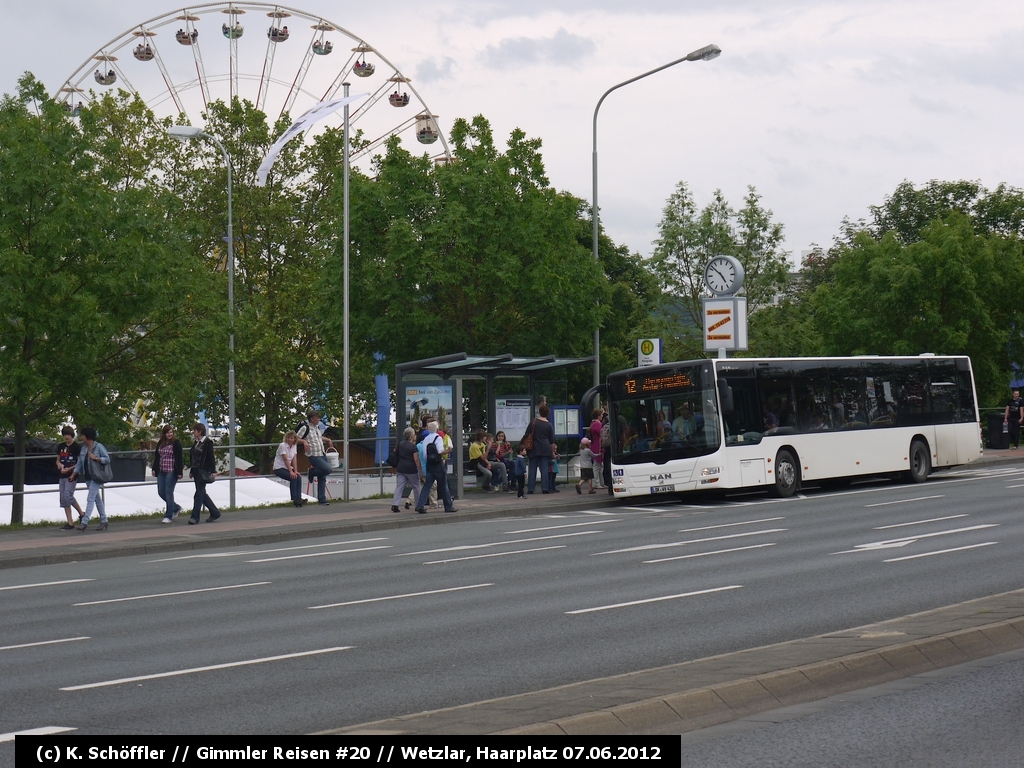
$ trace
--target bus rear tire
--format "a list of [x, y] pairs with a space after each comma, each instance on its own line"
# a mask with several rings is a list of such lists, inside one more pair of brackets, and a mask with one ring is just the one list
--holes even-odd
[[915, 483], [921, 483], [926, 481], [931, 469], [929, 449], [926, 443], [919, 439], [915, 439], [912, 443], [910, 449], [910, 468], [905, 476], [908, 482]]
[[793, 496], [799, 489], [800, 480], [799, 467], [792, 453], [788, 450], [782, 449], [777, 453], [775, 464], [775, 480], [774, 495], [780, 498], [787, 498]]

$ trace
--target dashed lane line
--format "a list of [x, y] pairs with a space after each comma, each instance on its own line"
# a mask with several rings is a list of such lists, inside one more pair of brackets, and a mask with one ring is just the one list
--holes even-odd
[[493, 582], [479, 584], [433, 590], [380, 597], [356, 600], [316, 606], [310, 606], [308, 610], [316, 610], [377, 602], [448, 593], [494, 586]]
[[743, 588], [741, 584], [684, 593], [657, 597], [601, 606], [589, 608], [564, 612], [568, 615], [576, 615], [652, 603], [702, 595]]

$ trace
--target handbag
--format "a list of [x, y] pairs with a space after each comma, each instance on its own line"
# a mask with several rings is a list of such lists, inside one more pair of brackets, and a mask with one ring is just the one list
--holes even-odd
[[399, 462], [398, 444], [397, 443], [395, 447], [391, 452], [384, 463], [396, 470]]
[[201, 468], [194, 468], [194, 477], [205, 484], [209, 484], [215, 482], [215, 477], [213, 473]]
[[520, 449], [524, 449], [529, 452], [533, 449], [534, 441], [534, 432], [536, 421], [535, 419], [528, 428], [527, 432], [521, 440], [520, 443]]
[[110, 462], [104, 464], [100, 462], [94, 462], [95, 466], [90, 468], [91, 470], [92, 479], [101, 484], [113, 481], [113, 470]]

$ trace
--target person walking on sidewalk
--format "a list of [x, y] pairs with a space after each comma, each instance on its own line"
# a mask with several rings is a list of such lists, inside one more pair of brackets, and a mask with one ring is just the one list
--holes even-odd
[[161, 523], [170, 524], [181, 511], [180, 505], [176, 504], [174, 497], [174, 491], [176, 484], [183, 476], [183, 454], [181, 442], [176, 439], [173, 427], [166, 424], [161, 430], [161, 435], [155, 450], [152, 465], [152, 472], [157, 480], [157, 487], [160, 498], [164, 500], [166, 505], [166, 513]]
[[108, 522], [101, 492], [104, 481], [103, 474], [104, 468], [109, 466], [111, 460], [107, 448], [97, 441], [97, 433], [94, 427], [84, 427], [81, 432], [85, 444], [79, 454], [79, 459], [72, 480], [80, 477], [85, 480], [88, 490], [87, 505], [80, 524], [76, 526], [77, 530], [84, 532], [87, 528], [94, 505], [100, 517], [99, 531], [107, 530]]
[[297, 460], [297, 436], [295, 431], [288, 431], [276, 452], [273, 467], [273, 471], [276, 476], [289, 483], [290, 495], [293, 505], [298, 508], [305, 504], [301, 489], [301, 474], [298, 469]]
[[59, 502], [66, 515], [67, 522], [60, 530], [69, 531], [75, 528], [75, 521], [71, 512], [72, 506], [78, 513], [79, 520], [83, 517], [83, 510], [74, 495], [77, 485], [77, 481], [72, 480], [82, 447], [76, 440], [75, 430], [69, 425], [63, 427], [61, 432], [64, 443], [58, 450], [57, 467], [60, 471], [59, 488]]
[[207, 485], [215, 481], [216, 469], [213, 445], [207, 434], [207, 427], [203, 424], [198, 422], [193, 425], [194, 443], [190, 451], [190, 475], [195, 483], [194, 506], [189, 521], [190, 525], [198, 524], [204, 506], [210, 511], [206, 522], [214, 522], [222, 515], [210, 498], [206, 491]]
[[1024, 401], [1020, 398], [1020, 393], [1018, 389], [1013, 389], [1011, 398], [1006, 405], [1004, 413], [1004, 422], [1007, 426], [1008, 438], [1013, 443], [1012, 447], [1015, 451], [1019, 448], [1020, 438], [1021, 421], [1024, 414]]
[[584, 437], [580, 442], [580, 480], [576, 485], [577, 494], [582, 494], [582, 489], [585, 483], [588, 484], [588, 494], [592, 494], [596, 493], [594, 486], [594, 454], [591, 448], [591, 442], [589, 438]]
[[430, 490], [436, 481], [439, 494], [444, 504], [444, 510], [447, 514], [459, 511], [453, 506], [447, 482], [445, 447], [443, 438], [437, 433], [439, 428], [438, 422], [432, 421], [428, 423], [428, 434], [422, 441], [426, 458], [426, 466], [421, 468], [425, 483], [420, 492], [415, 511], [420, 514], [426, 514], [425, 505], [429, 498]]
[[416, 432], [412, 427], [408, 427], [404, 430], [402, 442], [397, 445], [398, 462], [395, 468], [396, 476], [396, 487], [393, 497], [391, 510], [394, 514], [400, 512], [399, 504], [409, 488], [416, 499], [420, 492], [420, 477], [422, 470], [416, 442]]
[[307, 420], [301, 424], [296, 431], [299, 441], [303, 444], [305, 452], [309, 462], [309, 473], [308, 477], [310, 484], [317, 480], [317, 496], [319, 505], [328, 505], [326, 494], [326, 479], [331, 473], [331, 468], [326, 458], [326, 448], [333, 448], [333, 441], [322, 434], [319, 428], [320, 416], [316, 410], [310, 410], [307, 414]]

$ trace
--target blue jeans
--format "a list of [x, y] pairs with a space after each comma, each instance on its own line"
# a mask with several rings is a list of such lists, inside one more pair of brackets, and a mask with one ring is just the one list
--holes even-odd
[[178, 479], [176, 473], [172, 472], [159, 472], [157, 475], [157, 484], [159, 497], [164, 500], [166, 504], [166, 517], [171, 518], [177, 513], [181, 511], [181, 507], [174, 501], [174, 490]]
[[289, 483], [291, 499], [293, 503], [302, 502], [301, 478], [301, 474], [293, 479], [289, 470], [279, 468], [274, 470], [275, 475]]
[[195, 486], [194, 503], [193, 511], [191, 516], [197, 523], [200, 519], [201, 512], [204, 506], [209, 510], [210, 518], [215, 519], [219, 517], [221, 513], [206, 493], [206, 488], [207, 484], [194, 477]]
[[103, 499], [101, 494], [102, 484], [92, 479], [86, 479], [88, 494], [86, 509], [82, 521], [82, 525], [87, 525], [91, 516], [94, 504], [98, 512], [101, 523], [106, 523], [107, 521]]
[[447, 473], [445, 465], [441, 464], [440, 466], [433, 468], [427, 466], [425, 474], [425, 482], [421, 490], [416, 506], [417, 510], [424, 509], [429, 499], [430, 489], [435, 481], [438, 487], [438, 493], [444, 504], [445, 511], [449, 511], [453, 509], [453, 505], [447, 481]]
[[331, 468], [326, 458], [322, 456], [308, 456], [309, 464], [309, 479], [311, 483], [316, 479], [317, 481], [317, 495], [319, 503], [326, 503], [326, 479], [331, 473]]
[[532, 456], [529, 458], [528, 481], [528, 492], [534, 493], [536, 485], [536, 474], [539, 467], [541, 475], [541, 483], [542, 491], [546, 492], [552, 490], [549, 486], [550, 478], [550, 472], [549, 471], [551, 460], [550, 456]]

